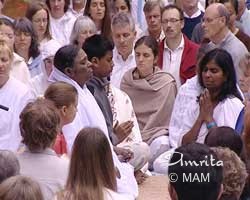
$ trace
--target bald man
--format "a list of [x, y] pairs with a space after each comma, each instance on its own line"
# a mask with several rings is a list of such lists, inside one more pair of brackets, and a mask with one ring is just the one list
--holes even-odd
[[207, 8], [204, 15], [202, 24], [204, 31], [204, 35], [205, 37], [210, 39], [209, 47], [214, 48], [220, 48], [224, 49], [230, 53], [232, 57], [234, 64], [238, 80], [241, 75], [241, 72], [239, 67], [239, 63], [242, 57], [248, 52], [247, 49], [243, 43], [236, 37], [234, 35], [229, 29], [228, 27], [229, 19], [229, 13], [225, 6], [223, 4], [219, 3], [214, 3], [207, 7]]

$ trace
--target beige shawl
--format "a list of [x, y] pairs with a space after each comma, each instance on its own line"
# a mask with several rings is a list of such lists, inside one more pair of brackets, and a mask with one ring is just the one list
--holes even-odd
[[169, 74], [160, 70], [159, 68], [155, 68], [154, 73], [150, 75], [143, 79], [136, 79], [132, 76], [136, 69], [132, 69], [126, 72], [122, 80], [121, 85], [121, 89], [127, 93], [131, 99], [137, 118], [141, 132], [143, 141], [149, 144], [156, 138], [163, 135], [168, 135], [168, 128], [171, 115], [177, 91], [176, 83], [173, 77]]

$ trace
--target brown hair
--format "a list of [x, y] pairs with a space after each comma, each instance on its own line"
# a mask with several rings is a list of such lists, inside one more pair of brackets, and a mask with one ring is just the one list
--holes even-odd
[[[111, 32], [111, 19], [110, 12], [111, 14], [110, 9], [109, 0], [104, 0], [105, 6], [105, 13], [104, 18], [102, 22], [101, 34], [110, 39], [112, 39]], [[92, 19], [89, 12], [90, 8], [90, 5], [92, 0], [87, 0], [86, 3], [86, 5], [84, 11], [84, 15], [86, 15], [90, 17]]]
[[20, 115], [20, 126], [21, 134], [23, 138], [22, 142], [27, 146], [30, 151], [44, 150], [46, 148], [50, 147], [54, 141], [60, 129], [60, 116], [56, 108], [53, 103], [49, 100], [39, 98], [33, 102], [27, 104], [23, 110]]
[[[68, 9], [70, 4], [70, 0], [63, 0], [65, 1], [64, 12], [65, 13], [66, 13]], [[46, 0], [46, 4], [49, 9], [50, 11], [51, 9], [50, 4], [50, 0]]]
[[76, 88], [69, 84], [64, 82], [55, 82], [50, 85], [45, 92], [44, 96], [45, 98], [50, 100], [54, 103], [57, 108], [61, 108], [63, 106], [69, 106], [77, 101], [77, 93], [78, 95]]
[[105, 135], [100, 129], [96, 128], [85, 128], [80, 131], [75, 140], [73, 147], [70, 165], [68, 177], [66, 185], [66, 191], [61, 199], [69, 199], [100, 200], [104, 199], [103, 195], [103, 191], [104, 187], [114, 191], [116, 191], [117, 187], [115, 169], [112, 157], [111, 149], [108, 140]]
[[47, 25], [46, 29], [45, 36], [46, 37], [49, 39], [51, 39], [52, 38], [50, 33], [49, 30], [49, 26], [50, 22], [49, 17], [49, 13], [47, 5], [42, 1], [31, 1], [28, 5], [26, 12], [26, 15], [25, 15], [32, 23], [33, 17], [37, 12], [41, 10], [45, 10], [47, 14]]
[[38, 200], [42, 200], [44, 199], [39, 185], [37, 182], [28, 177], [27, 177], [19, 175], [18, 176], [14, 176], [5, 180], [0, 186], [0, 199], [3, 200], [34, 200], [34, 199]]

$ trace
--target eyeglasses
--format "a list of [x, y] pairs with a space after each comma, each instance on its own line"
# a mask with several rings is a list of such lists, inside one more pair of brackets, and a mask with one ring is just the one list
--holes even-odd
[[48, 21], [48, 19], [46, 18], [42, 18], [40, 19], [36, 19], [32, 20], [33, 22], [38, 24], [41, 23], [47, 23]]
[[178, 22], [183, 20], [184, 19], [180, 19], [170, 18], [171, 19], [166, 19], [162, 20], [162, 24], [168, 24], [169, 23], [174, 24]]
[[202, 23], [211, 23], [216, 19], [223, 17], [221, 16], [217, 16], [219, 17], [211, 18], [206, 18], [204, 16], [201, 20]]

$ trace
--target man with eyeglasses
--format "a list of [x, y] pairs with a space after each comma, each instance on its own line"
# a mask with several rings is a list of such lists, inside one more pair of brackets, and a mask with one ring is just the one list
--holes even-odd
[[161, 23], [162, 21], [163, 30], [165, 34], [165, 39], [160, 43], [159, 56], [158, 64], [161, 69], [172, 74], [176, 81], [178, 89], [187, 79], [193, 77], [196, 73], [196, 55], [200, 46], [192, 42], [182, 33], [182, 29], [184, 26], [183, 13], [177, 6], [173, 5], [168, 5], [163, 9]]
[[229, 13], [227, 9], [223, 4], [219, 3], [214, 3], [210, 5], [209, 5], [205, 11], [205, 13], [202, 22], [202, 26], [204, 30], [204, 37], [208, 38], [211, 42], [208, 44], [210, 48], [221, 48], [227, 51], [231, 54], [234, 64], [236, 72], [237, 78], [238, 80], [241, 75], [241, 72], [239, 67], [239, 63], [242, 57], [248, 53], [247, 49], [243, 43], [230, 31], [228, 27], [229, 21]]

